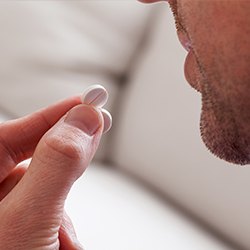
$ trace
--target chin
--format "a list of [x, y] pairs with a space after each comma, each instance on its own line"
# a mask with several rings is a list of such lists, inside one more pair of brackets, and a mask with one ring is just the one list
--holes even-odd
[[213, 154], [222, 159], [230, 163], [241, 165], [245, 165], [250, 164], [250, 152], [246, 152], [249, 150], [249, 142], [241, 138], [247, 138], [245, 137], [239, 136], [239, 134], [235, 124], [233, 121], [229, 120], [227, 122], [222, 118], [223, 122], [218, 121], [213, 113], [208, 111], [207, 109], [203, 107], [201, 118], [200, 126], [201, 134], [202, 139], [206, 146]]

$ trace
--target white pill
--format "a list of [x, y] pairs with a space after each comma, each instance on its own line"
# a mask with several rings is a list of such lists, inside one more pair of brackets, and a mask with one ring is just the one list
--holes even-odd
[[103, 133], [105, 133], [109, 131], [112, 125], [112, 117], [110, 113], [106, 110], [105, 109], [101, 109], [102, 114], [103, 116], [104, 124]]
[[108, 93], [106, 89], [103, 86], [99, 85], [93, 85], [86, 89], [82, 96], [82, 103], [90, 105], [92, 105], [99, 108], [103, 107], [106, 103], [108, 99]]

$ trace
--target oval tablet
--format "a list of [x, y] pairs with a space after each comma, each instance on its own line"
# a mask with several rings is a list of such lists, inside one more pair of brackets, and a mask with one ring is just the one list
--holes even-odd
[[110, 113], [106, 110], [105, 109], [101, 109], [102, 114], [103, 116], [104, 124], [103, 133], [105, 133], [109, 131], [112, 125], [112, 117]]
[[82, 103], [95, 106], [100, 108], [104, 106], [106, 103], [108, 99], [108, 93], [106, 89], [103, 86], [99, 85], [93, 85], [86, 89], [82, 96]]

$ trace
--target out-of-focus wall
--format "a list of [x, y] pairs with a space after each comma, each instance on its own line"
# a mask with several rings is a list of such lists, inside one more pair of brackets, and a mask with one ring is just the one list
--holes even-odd
[[146, 28], [147, 23], [152, 11], [136, 1], [94, 1], [90, 0], [84, 1], [45, 1], [41, 0], [31, 1], [0, 1], [0, 27], [1, 31], [0, 48], [0, 104], [11, 116], [22, 116], [59, 99], [67, 97], [73, 94], [81, 93], [86, 86], [95, 83], [105, 84], [110, 93], [109, 109], [113, 104], [114, 99], [119, 87], [119, 78], [126, 73], [127, 67], [136, 52], [137, 45]]
[[[0, 112], [11, 118], [19, 117], [46, 106], [60, 99], [82, 93], [85, 88], [92, 84], [103, 84], [109, 92], [109, 101], [106, 107], [112, 113], [116, 97], [120, 89], [120, 79], [126, 74], [131, 61], [136, 55], [137, 47], [155, 8], [148, 8], [137, 1], [94, 1], [90, 0], [80, 1], [45, 1], [41, 0], [31, 1], [7, 1], [0, 1], [0, 28], [1, 32], [0, 47]], [[105, 149], [104, 145], [108, 135], [106, 135], [95, 158], [101, 160], [105, 159]]]

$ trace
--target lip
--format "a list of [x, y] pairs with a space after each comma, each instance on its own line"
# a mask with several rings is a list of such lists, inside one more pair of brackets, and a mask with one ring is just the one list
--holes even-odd
[[192, 48], [190, 38], [189, 40], [188, 36], [185, 31], [181, 30], [183, 31], [177, 31], [177, 33], [179, 40], [182, 45], [186, 50], [188, 53], [191, 49]]
[[181, 30], [183, 31], [177, 31], [178, 37], [180, 42], [185, 49], [188, 53], [185, 61], [184, 68], [184, 74], [187, 81], [191, 87], [192, 87], [199, 92], [201, 92], [200, 83], [199, 85], [198, 78], [198, 65], [192, 47], [190, 39], [189, 40], [188, 36], [185, 31]]
[[198, 80], [199, 72], [198, 68], [199, 69], [197, 61], [194, 53], [192, 49], [188, 52], [185, 62], [184, 67], [184, 74], [186, 79], [190, 86], [194, 88], [196, 90], [201, 93], [201, 87], [199, 82]]

